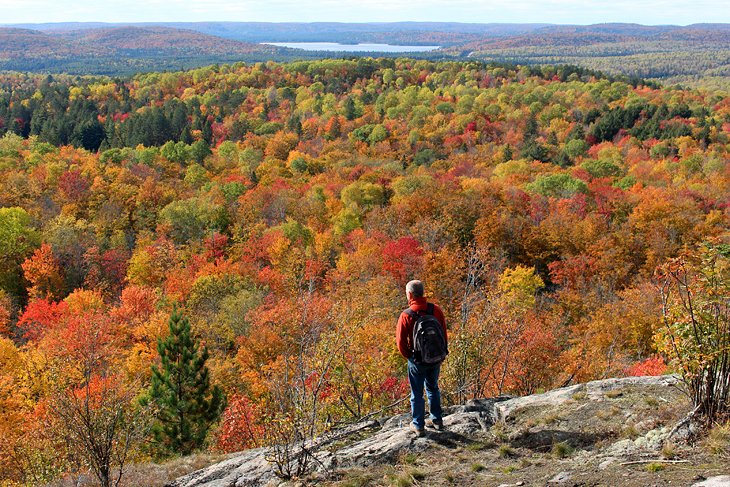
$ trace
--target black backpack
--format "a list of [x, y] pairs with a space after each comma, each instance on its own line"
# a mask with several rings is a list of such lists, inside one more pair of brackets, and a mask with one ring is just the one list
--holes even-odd
[[417, 363], [432, 364], [436, 364], [442, 362], [448, 354], [447, 346], [442, 326], [438, 320], [434, 315], [434, 305], [429, 302], [427, 310], [424, 314], [420, 314], [409, 308], [404, 311], [415, 320], [413, 331], [413, 345], [414, 359]]

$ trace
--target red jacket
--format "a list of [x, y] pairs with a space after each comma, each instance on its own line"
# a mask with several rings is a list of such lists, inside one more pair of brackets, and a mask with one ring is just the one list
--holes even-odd
[[[399, 317], [396, 330], [396, 342], [401, 355], [407, 359], [410, 358], [413, 352], [413, 328], [416, 320], [404, 311]], [[411, 299], [408, 306], [414, 311], [424, 311], [428, 308], [428, 303], [425, 297]], [[434, 304], [434, 315], [443, 327], [444, 337], [448, 345], [447, 331], [445, 319], [442, 311], [438, 305]]]

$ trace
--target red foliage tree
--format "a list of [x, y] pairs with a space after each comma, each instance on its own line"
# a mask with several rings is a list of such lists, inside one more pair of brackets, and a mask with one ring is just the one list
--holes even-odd
[[58, 188], [62, 195], [69, 201], [77, 201], [81, 200], [87, 196], [90, 186], [87, 180], [82, 175], [80, 170], [69, 170], [61, 175], [58, 181]]
[[43, 336], [47, 331], [56, 327], [68, 314], [68, 307], [65, 301], [57, 302], [53, 302], [46, 299], [33, 299], [28, 304], [24, 311], [20, 316], [18, 322], [18, 327], [23, 333], [24, 338], [31, 340], [36, 340]]
[[399, 283], [405, 285], [408, 279], [414, 278], [420, 270], [423, 264], [423, 250], [417, 240], [411, 237], [404, 237], [386, 244], [383, 250], [383, 270], [394, 278]]
[[260, 446], [265, 432], [262, 419], [262, 413], [256, 404], [244, 396], [238, 394], [228, 398], [228, 405], [223, 414], [216, 444], [217, 448], [226, 453], [230, 453]]

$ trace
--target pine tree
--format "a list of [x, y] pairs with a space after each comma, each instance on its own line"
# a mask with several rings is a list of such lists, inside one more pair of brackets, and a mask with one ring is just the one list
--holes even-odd
[[174, 309], [168, 323], [170, 335], [164, 340], [158, 339], [158, 350], [161, 360], [161, 367], [152, 366], [152, 382], [149, 399], [158, 407], [156, 422], [152, 430], [158, 451], [162, 454], [176, 454], [187, 455], [203, 446], [208, 430], [219, 417], [225, 406], [225, 398], [221, 389], [217, 385], [211, 388], [209, 371], [205, 364], [208, 357], [207, 347], [201, 347], [197, 339], [192, 337], [190, 324], [180, 311]]

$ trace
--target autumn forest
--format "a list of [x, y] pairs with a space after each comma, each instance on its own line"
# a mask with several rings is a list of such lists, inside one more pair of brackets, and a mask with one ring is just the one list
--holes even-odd
[[[311, 436], [376, 413], [408, 411], [406, 368], [394, 342], [395, 322], [405, 305], [404, 284], [412, 278], [424, 280], [428, 297], [444, 308], [450, 335], [450, 354], [442, 369], [441, 386], [447, 405], [498, 394], [527, 394], [597, 378], [658, 374], [677, 369], [664, 327], [667, 315], [666, 278], [682, 265], [698, 267], [730, 257], [730, 100], [726, 93], [670, 88], [566, 66], [534, 67], [465, 62], [364, 58], [276, 63], [218, 65], [182, 72], [139, 74], [128, 78], [0, 74], [0, 486], [38, 485], [91, 469], [103, 476], [103, 460], [82, 452], [104, 433], [111, 478], [126, 463], [155, 461], [195, 451], [228, 452]], [[199, 387], [207, 393], [205, 424], [183, 445], [160, 441], [161, 402], [155, 402], [173, 344], [171, 333], [198, 351]]]

